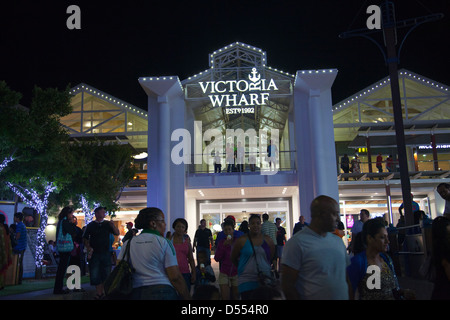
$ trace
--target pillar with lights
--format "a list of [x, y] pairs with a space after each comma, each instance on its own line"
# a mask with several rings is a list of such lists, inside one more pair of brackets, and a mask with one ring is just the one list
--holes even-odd
[[297, 72], [294, 89], [294, 111], [295, 141], [297, 161], [300, 208], [300, 213], [310, 222], [310, 205], [313, 199], [320, 195], [327, 195], [339, 202], [339, 194], [336, 176], [336, 158], [334, 132], [332, 109], [331, 88], [337, 74], [337, 69], [327, 70], [305, 70]]
[[168, 229], [170, 228], [173, 221], [177, 218], [184, 218], [185, 210], [184, 200], [186, 180], [185, 175], [184, 166], [175, 165], [171, 160], [171, 133], [175, 130], [184, 127], [185, 107], [183, 90], [180, 82], [177, 76], [172, 76], [168, 77], [148, 77], [139, 79], [140, 84], [148, 96], [148, 157], [147, 206], [160, 208], [164, 212]]

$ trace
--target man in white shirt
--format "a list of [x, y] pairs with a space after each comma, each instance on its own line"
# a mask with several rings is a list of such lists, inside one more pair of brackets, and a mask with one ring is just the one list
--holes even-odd
[[336, 229], [339, 216], [339, 205], [334, 199], [327, 196], [320, 196], [313, 200], [310, 208], [311, 212], [311, 224], [298, 232], [285, 244], [282, 260], [282, 279], [281, 286], [287, 299], [324, 300], [345, 300], [349, 299], [348, 285], [346, 279], [346, 267], [351, 263], [343, 241], [331, 233]]

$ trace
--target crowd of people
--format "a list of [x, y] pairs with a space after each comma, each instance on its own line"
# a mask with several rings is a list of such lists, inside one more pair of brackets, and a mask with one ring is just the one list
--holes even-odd
[[[351, 161], [347, 154], [344, 154], [340, 160], [340, 167], [344, 173], [362, 173], [361, 166], [361, 161], [357, 153]], [[382, 173], [384, 168], [389, 172], [395, 172], [396, 170], [397, 162], [392, 155], [388, 155], [384, 160], [381, 153], [379, 153], [376, 158], [376, 166], [378, 173]], [[348, 179], [346, 176], [345, 180], [348, 181]]]
[[[172, 225], [173, 232], [165, 235], [166, 229], [165, 215], [159, 208], [149, 207], [140, 211], [124, 241], [122, 248], [128, 248], [133, 271], [131, 299], [179, 300], [184, 299], [260, 300], [264, 299], [365, 300], [384, 300], [415, 299], [414, 292], [400, 287], [393, 261], [389, 251], [390, 239], [384, 218], [371, 218], [369, 211], [362, 208], [359, 220], [354, 223], [351, 243], [347, 248], [342, 240], [339, 204], [335, 199], [323, 195], [314, 199], [310, 206], [310, 222], [301, 215], [288, 240], [280, 217], [271, 222], [267, 214], [260, 215], [252, 214], [247, 221], [243, 221], [237, 230], [234, 216], [227, 216], [222, 223], [222, 230], [214, 239], [211, 231], [206, 226], [206, 221], [202, 218], [193, 239], [188, 236], [188, 222], [182, 218], [176, 219]], [[105, 220], [106, 209], [100, 206], [94, 210], [96, 219], [87, 225], [83, 232], [76, 224], [73, 207], [64, 207], [58, 216], [57, 239], [49, 244], [48, 254], [53, 254], [51, 248], [56, 248], [58, 253], [58, 266], [54, 286], [54, 294], [64, 294], [63, 281], [68, 265], [85, 260], [75, 252], [85, 252], [89, 268], [90, 284], [96, 288], [96, 299], [105, 299], [104, 282], [112, 270], [111, 247], [113, 236], [119, 235], [119, 231], [112, 221]], [[444, 214], [429, 222], [432, 232], [431, 266], [434, 285], [431, 299], [450, 299], [450, 185], [442, 182], [436, 190], [446, 202]], [[6, 242], [15, 254], [22, 255], [26, 247], [26, 237], [20, 223], [21, 215], [17, 214], [15, 228], [0, 228], [2, 271], [10, 262]], [[212, 267], [212, 259], [220, 266], [217, 274]], [[121, 250], [117, 260], [123, 260], [125, 250]]]
[[25, 251], [27, 247], [27, 232], [26, 227], [23, 221], [24, 220], [24, 216], [22, 212], [17, 212], [14, 216], [14, 223], [9, 226], [6, 223], [6, 219], [4, 215], [0, 214], [0, 286], [0, 290], [4, 288], [7, 280], [14, 284], [21, 284], [23, 277], [23, 260]]
[[[244, 147], [241, 142], [238, 142], [237, 147], [227, 142], [225, 153], [225, 162], [226, 172], [245, 172], [246, 152]], [[268, 146], [267, 146], [265, 159], [268, 164], [269, 170], [275, 169], [278, 159], [278, 149], [276, 144], [271, 139]], [[219, 152], [220, 151], [216, 151], [213, 158], [214, 169], [214, 173], [222, 173], [222, 166], [223, 158]], [[252, 152], [248, 151], [248, 162], [250, 171], [252, 172], [256, 171], [256, 151]]]
[[[384, 218], [371, 218], [368, 210], [361, 210], [360, 220], [356, 222], [352, 230], [354, 239], [360, 239], [360, 244], [346, 247], [339, 232], [339, 204], [328, 196], [319, 196], [310, 204], [311, 221], [307, 222], [301, 217], [294, 228], [292, 237], [288, 240], [280, 218], [271, 223], [266, 215], [251, 215], [237, 231], [234, 216], [227, 216], [222, 224], [222, 229], [214, 242], [211, 231], [206, 226], [206, 221], [202, 220], [195, 234], [192, 246], [187, 231], [187, 221], [179, 218], [173, 224], [174, 233], [167, 238], [162, 235], [165, 229], [164, 214], [157, 208], [147, 208], [141, 211], [138, 217], [152, 213], [146, 228], [137, 236], [131, 239], [131, 261], [136, 270], [132, 298], [150, 298], [150, 295], [134, 294], [143, 290], [160, 293], [151, 295], [151, 299], [212, 299], [235, 300], [288, 299], [343, 300], [353, 299], [368, 300], [384, 300], [415, 299], [414, 291], [400, 287], [392, 259], [388, 253], [389, 243], [388, 230]], [[449, 219], [446, 215], [433, 220], [433, 264], [436, 270], [436, 284], [431, 299], [448, 299], [450, 277], [449, 258]], [[152, 254], [143, 259], [139, 243], [152, 243]], [[211, 267], [210, 255], [219, 265], [218, 275]], [[374, 275], [367, 270], [378, 270], [379, 279], [374, 282]], [[146, 232], [153, 235], [151, 241], [141, 238]], [[153, 273], [163, 276], [155, 283]], [[148, 278], [149, 282], [142, 282], [140, 278]]]

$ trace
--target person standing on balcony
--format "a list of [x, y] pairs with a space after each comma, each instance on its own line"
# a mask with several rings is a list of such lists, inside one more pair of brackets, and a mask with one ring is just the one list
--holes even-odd
[[233, 171], [234, 163], [234, 151], [232, 147], [231, 148], [230, 143], [227, 143], [226, 150], [226, 158], [227, 168], [227, 172], [231, 172]]
[[360, 165], [361, 162], [360, 161], [358, 155], [355, 155], [354, 159], [352, 159], [351, 164], [351, 172], [354, 173], [359, 173], [361, 172]]
[[378, 170], [379, 173], [382, 173], [383, 172], [382, 165], [383, 159], [381, 153], [379, 153], [376, 159], [376, 166]]
[[237, 155], [237, 161], [238, 171], [240, 172], [244, 172], [245, 158], [245, 150], [241, 143], [242, 142], [238, 142]]
[[278, 151], [276, 145], [273, 144], [273, 140], [270, 140], [270, 143], [267, 148], [267, 155], [269, 164], [269, 168], [271, 171], [272, 162], [273, 164], [275, 169], [276, 164], [277, 156]]
[[386, 160], [386, 167], [389, 172], [393, 172], [394, 170], [394, 161], [392, 157], [392, 155], [389, 155]]
[[221, 158], [219, 154], [219, 150], [218, 152], [217, 150], [214, 159], [214, 173], [221, 173], [221, 169], [222, 167], [221, 162]]
[[[340, 166], [344, 173], [348, 174], [350, 171], [350, 161], [347, 154], [343, 154], [345, 155], [341, 158], [341, 164]], [[345, 181], [348, 181], [348, 177], [347, 178], [346, 176]]]

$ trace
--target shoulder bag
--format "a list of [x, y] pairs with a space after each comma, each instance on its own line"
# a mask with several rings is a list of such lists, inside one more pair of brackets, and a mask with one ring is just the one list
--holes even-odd
[[260, 270], [254, 246], [251, 239], [250, 234], [248, 234], [248, 236], [253, 252], [253, 257], [254, 255], [257, 271], [258, 279], [261, 286], [269, 287], [274, 288], [277, 286], [277, 282], [275, 277], [271, 274], [272, 275], [268, 275], [264, 273]]
[[63, 221], [67, 219], [65, 217], [59, 224], [59, 229], [57, 238], [57, 242], [56, 246], [58, 251], [63, 253], [67, 252], [71, 252], [74, 248], [73, 240], [71, 234], [67, 233], [64, 236], [63, 232]]
[[107, 299], [114, 300], [123, 300], [128, 299], [133, 289], [133, 281], [132, 281], [134, 270], [131, 264], [130, 257], [130, 252], [131, 238], [127, 244], [123, 258], [119, 263], [113, 270], [109, 275], [105, 281], [104, 286], [105, 294]]

